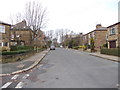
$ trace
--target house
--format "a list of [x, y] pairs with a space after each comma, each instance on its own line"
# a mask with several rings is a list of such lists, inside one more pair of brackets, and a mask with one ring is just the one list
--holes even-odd
[[118, 47], [120, 44], [120, 22], [119, 22], [117, 23], [116, 23], [107, 27], [108, 28], [107, 33], [107, 38], [108, 48], [118, 48]]
[[11, 27], [11, 44], [12, 46], [19, 45], [28, 45], [26, 46], [30, 45], [33, 45], [33, 40], [34, 36], [33, 38], [33, 32], [31, 28], [27, 26], [26, 22], [24, 19], [23, 21], [16, 24], [12, 26]]
[[37, 30], [36, 33], [34, 40], [34, 46], [36, 46], [40, 48], [41, 48], [46, 44], [45, 40], [45, 36], [42, 30]]
[[94, 42], [95, 49], [99, 51], [102, 45], [103, 47], [103, 44], [106, 44], [106, 36], [107, 28], [106, 27], [102, 27], [102, 25], [101, 24], [97, 24], [96, 27], [96, 29], [84, 35], [83, 36], [83, 43], [86, 47], [87, 46], [88, 49], [90, 49], [91, 42], [91, 38], [93, 38]]
[[4, 47], [3, 46], [9, 47], [10, 45], [10, 33], [11, 35], [10, 31], [11, 25], [3, 22], [1, 20], [0, 23], [0, 46]]

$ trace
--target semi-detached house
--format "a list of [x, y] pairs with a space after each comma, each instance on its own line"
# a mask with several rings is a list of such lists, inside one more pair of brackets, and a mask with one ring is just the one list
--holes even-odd
[[120, 45], [120, 22], [116, 23], [107, 27], [108, 28], [107, 33], [107, 38], [108, 48], [118, 48]]
[[96, 50], [99, 51], [102, 45], [103, 47], [103, 44], [106, 44], [106, 36], [107, 28], [106, 27], [102, 27], [102, 25], [101, 24], [97, 24], [96, 27], [96, 29], [84, 35], [83, 36], [83, 42], [85, 46], [87, 46], [88, 49], [90, 49], [90, 43], [91, 45], [90, 41], [91, 43], [91, 38], [95, 39], [94, 40], [94, 45]]
[[10, 33], [11, 35], [10, 31], [11, 25], [3, 22], [1, 20], [0, 23], [0, 46], [4, 47], [3, 46], [9, 47], [10, 45], [10, 35], [11, 37]]

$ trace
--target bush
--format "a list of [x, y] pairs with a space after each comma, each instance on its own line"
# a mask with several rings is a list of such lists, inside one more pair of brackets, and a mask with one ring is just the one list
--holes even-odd
[[33, 50], [34, 49], [33, 46], [13, 46], [9, 47], [12, 49], [9, 50], [13, 51], [22, 50]]
[[76, 46], [72, 48], [78, 50], [79, 48], [79, 46]]
[[100, 54], [105, 54], [110, 55], [119, 56], [120, 58], [120, 49], [117, 48], [113, 49], [102, 48], [100, 52], [102, 53]]
[[30, 51], [32, 50], [20, 50], [18, 51], [9, 51], [1, 52], [0, 55], [9, 55], [18, 54], [25, 53]]
[[0, 51], [3, 51], [1, 52], [6, 51], [10, 51], [10, 48], [6, 46], [1, 47], [0, 45]]
[[87, 47], [85, 46], [79, 46], [79, 48], [85, 49]]
[[108, 44], [106, 43], [105, 45], [104, 43], [102, 47], [108, 48]]

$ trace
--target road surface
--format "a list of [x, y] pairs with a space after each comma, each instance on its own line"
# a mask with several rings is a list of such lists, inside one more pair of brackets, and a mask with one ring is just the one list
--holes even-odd
[[118, 78], [118, 63], [104, 59], [93, 56], [91, 56], [87, 53], [68, 49], [60, 48], [55, 49], [57, 50], [51, 50], [48, 54], [42, 61], [38, 66], [31, 70], [20, 74], [2, 77], [0, 77], [1, 81], [2, 79], [2, 84], [1, 88], [117, 88]]

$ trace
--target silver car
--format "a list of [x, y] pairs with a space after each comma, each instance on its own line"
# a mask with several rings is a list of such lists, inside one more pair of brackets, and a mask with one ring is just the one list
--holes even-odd
[[50, 50], [55, 50], [55, 46], [53, 45], [51, 45], [50, 48]]

